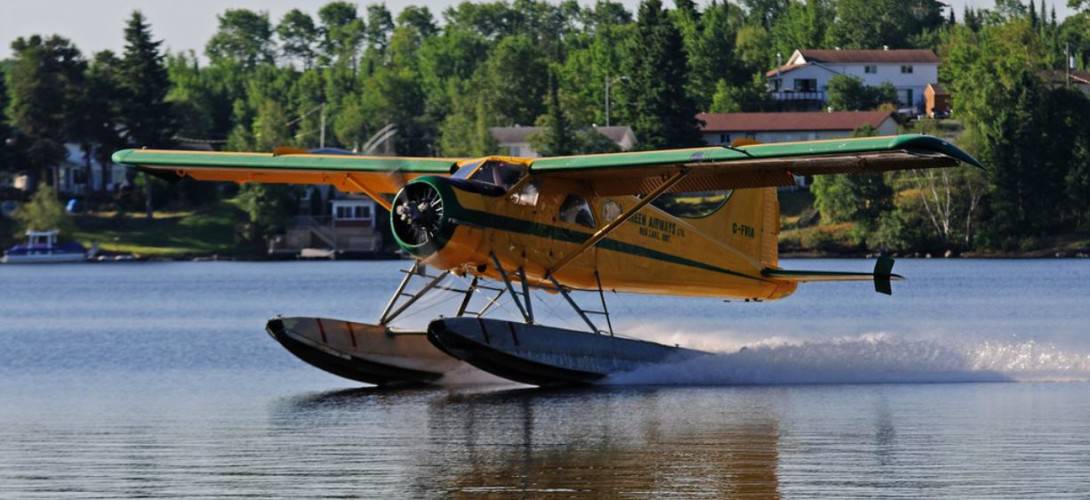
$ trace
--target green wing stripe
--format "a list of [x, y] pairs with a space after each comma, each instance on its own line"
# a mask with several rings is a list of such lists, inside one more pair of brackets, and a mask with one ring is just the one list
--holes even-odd
[[111, 156], [114, 163], [131, 166], [195, 168], [294, 170], [354, 171], [388, 172], [396, 170], [409, 173], [434, 174], [448, 174], [458, 160], [443, 158], [419, 158], [373, 157], [346, 155], [326, 155], [292, 154], [275, 156], [271, 154], [257, 153], [187, 152], [155, 150], [124, 149], [116, 152]]
[[941, 153], [980, 168], [980, 163], [971, 156], [948, 142], [932, 136], [916, 134], [905, 134], [894, 136], [855, 138], [788, 143], [776, 143], [745, 146], [736, 148], [712, 147], [659, 151], [559, 157], [538, 159], [532, 163], [532, 169], [537, 172], [574, 171], [627, 166], [644, 166], [689, 163], [735, 161], [749, 159], [766, 159], [811, 156], [818, 156], [904, 150]]
[[931, 136], [919, 134], [903, 134], [903, 135], [789, 143], [752, 145], [739, 148], [758, 158], [770, 158], [804, 156], [829, 155], [844, 153], [848, 154], [885, 151], [904, 150], [941, 153], [977, 167], [981, 166], [976, 159], [947, 141]]
[[602, 154], [560, 157], [543, 158], [533, 161], [531, 168], [535, 171], [541, 172], [556, 171], [567, 171], [600, 168], [673, 164], [706, 161], [721, 161], [743, 159], [748, 156], [741, 152], [721, 147], [703, 147], [701, 148], [625, 153]]

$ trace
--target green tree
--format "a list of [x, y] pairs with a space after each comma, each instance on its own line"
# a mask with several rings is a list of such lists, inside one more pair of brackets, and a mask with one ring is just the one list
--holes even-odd
[[426, 121], [424, 114], [424, 104], [423, 92], [415, 75], [408, 68], [382, 67], [377, 70], [374, 75], [365, 82], [361, 97], [361, 104], [373, 129], [377, 130], [389, 124], [394, 124], [399, 131], [394, 138], [395, 149], [398, 154], [411, 155], [427, 155], [432, 153], [431, 146], [436, 133], [434, 126]]
[[284, 56], [290, 60], [297, 60], [302, 62], [303, 68], [310, 68], [313, 64], [316, 54], [316, 46], [319, 40], [320, 33], [312, 17], [298, 9], [292, 9], [285, 14], [277, 25], [275, 31], [281, 43], [281, 50]]
[[836, 75], [829, 80], [827, 93], [828, 97], [827, 103], [830, 108], [837, 111], [861, 111], [877, 109], [882, 104], [897, 102], [896, 90], [888, 81], [878, 86], [866, 86], [860, 78], [847, 75]]
[[67, 40], [55, 35], [45, 39], [36, 35], [28, 38], [18, 38], [11, 45], [16, 57], [10, 72], [10, 89], [11, 101], [9, 111], [14, 125], [21, 135], [18, 140], [30, 177], [31, 185], [36, 186], [39, 180], [45, 180], [47, 184], [52, 184], [52, 168], [66, 157], [64, 143], [72, 132], [72, 102], [78, 90], [85, 64], [76, 48]]
[[224, 59], [238, 62], [245, 68], [252, 68], [259, 64], [273, 63], [274, 57], [273, 30], [267, 12], [258, 13], [247, 9], [228, 9], [222, 14], [217, 16], [219, 25], [217, 31], [207, 43], [205, 50], [206, 54], [213, 62]]
[[411, 28], [421, 36], [426, 38], [435, 35], [438, 30], [433, 15], [427, 6], [422, 6], [408, 5], [398, 15], [396, 21], [398, 27], [406, 27]]
[[[747, 65], [736, 57], [735, 45], [739, 20], [742, 16], [737, 7], [728, 2], [713, 1], [695, 21], [682, 21], [694, 23], [685, 37], [689, 76], [688, 92], [696, 102], [698, 109], [705, 110], [711, 105], [719, 81], [725, 81], [732, 86], [741, 86], [749, 83], [752, 76], [758, 69]], [[691, 19], [690, 15], [682, 19]]]
[[[816, 176], [811, 189], [815, 198], [815, 204], [824, 223], [857, 222], [868, 228], [876, 228], [883, 213], [893, 207], [893, 191], [880, 173], [872, 175], [834, 175]], [[873, 127], [865, 126], [853, 132], [854, 137], [874, 136], [877, 132]]]
[[35, 193], [28, 202], [21, 205], [13, 216], [19, 224], [22, 231], [32, 230], [39, 231], [58, 229], [64, 234], [70, 234], [74, 232], [75, 226], [57, 198], [57, 194], [49, 185], [42, 183], [38, 188]]
[[737, 85], [733, 85], [724, 80], [717, 81], [716, 90], [709, 111], [717, 113], [740, 112], [754, 112], [763, 110], [770, 106], [770, 98], [765, 80], [762, 75], [756, 73], [750, 81]]
[[793, 0], [788, 3], [787, 9], [777, 18], [770, 31], [775, 51], [784, 61], [795, 49], [822, 47], [832, 28], [830, 24], [834, 17], [839, 20], [839, 15], [834, 16], [834, 7], [831, 0], [811, 0], [799, 1]]
[[767, 30], [773, 26], [780, 15], [788, 9], [791, 0], [741, 0], [747, 11], [747, 21], [751, 24], [759, 26]]
[[[169, 75], [164, 65], [164, 57], [160, 50], [161, 41], [152, 40], [150, 28], [141, 12], [134, 10], [124, 31], [125, 49], [121, 65], [124, 98], [120, 107], [122, 125], [127, 141], [131, 146], [157, 148], [164, 148], [172, 145], [176, 124], [171, 105], [166, 99], [170, 89]], [[145, 194], [145, 211], [147, 219], [151, 219], [154, 205], [152, 181], [144, 174]]]
[[634, 37], [628, 40], [622, 69], [628, 79], [620, 82], [621, 96], [619, 110], [640, 141], [640, 147], [647, 149], [694, 146], [703, 143], [695, 116], [699, 110], [684, 88], [688, 80], [686, 59], [680, 33], [663, 8], [660, 0], [646, 0], [641, 3]]
[[336, 62], [350, 68], [355, 72], [358, 68], [358, 53], [365, 36], [365, 25], [363, 20], [358, 17], [357, 6], [353, 3], [341, 1], [334, 1], [326, 4], [319, 9], [318, 16], [321, 22], [320, 30], [322, 35], [321, 45], [322, 49], [321, 57], [324, 65]]
[[284, 109], [278, 101], [270, 99], [264, 102], [258, 109], [254, 119], [254, 136], [256, 149], [260, 151], [271, 151], [275, 148], [292, 144], [292, 136], [288, 122], [290, 121]]
[[70, 122], [77, 131], [73, 138], [79, 143], [83, 153], [87, 180], [92, 178], [92, 160], [97, 160], [102, 166], [101, 176], [104, 185], [108, 185], [116, 180], [110, 178], [109, 164], [112, 153], [124, 146], [124, 141], [119, 131], [121, 127], [121, 108], [124, 97], [121, 72], [121, 60], [112, 52], [107, 50], [96, 53], [87, 71], [74, 103], [74, 118]]
[[543, 132], [531, 138], [531, 144], [542, 156], [560, 156], [573, 154], [577, 147], [576, 138], [570, 127], [569, 121], [561, 107], [558, 86], [555, 76], [550, 79], [547, 113], [538, 121], [538, 125], [544, 127]]
[[877, 49], [884, 45], [894, 48], [909, 47], [911, 35], [940, 29], [945, 23], [942, 13], [943, 4], [935, 0], [835, 0], [835, 9], [836, 21], [829, 29], [828, 44], [848, 48]]
[[531, 125], [544, 111], [544, 99], [548, 84], [547, 75], [549, 71], [545, 55], [535, 43], [527, 36], [520, 35], [504, 37], [495, 47], [489, 57], [483, 64], [476, 78], [480, 83], [479, 91], [484, 100], [489, 106], [489, 113], [497, 121], [489, 126], [512, 125]]
[[0, 173], [13, 171], [18, 163], [18, 144], [16, 138], [15, 131], [8, 121], [7, 112], [9, 101], [6, 83], [6, 76], [4, 71], [0, 70]]
[[1021, 18], [1000, 24], [987, 24], [976, 31], [960, 26], [953, 29], [943, 49], [947, 67], [942, 73], [955, 97], [954, 106], [964, 124], [976, 155], [988, 168], [989, 191], [984, 201], [981, 242], [989, 246], [1013, 248], [1032, 246], [1035, 238], [1085, 221], [1085, 207], [1069, 189], [1072, 184], [1082, 187], [1080, 170], [1085, 168], [1086, 133], [1084, 117], [1087, 109], [1087, 98], [1061, 87], [1056, 89], [1042, 82], [1038, 76], [1044, 56], [1039, 31], [1032, 27], [1028, 19]]
[[171, 105], [166, 99], [170, 89], [169, 75], [164, 64], [164, 56], [160, 50], [161, 41], [153, 41], [150, 28], [141, 12], [133, 11], [124, 33], [125, 49], [120, 68], [125, 96], [121, 110], [126, 137], [131, 145], [141, 147], [160, 148], [172, 146], [175, 129], [175, 122]]
[[295, 188], [291, 186], [249, 183], [241, 186], [237, 199], [240, 208], [248, 215], [248, 222], [240, 228], [239, 234], [241, 242], [264, 248], [269, 238], [284, 231], [286, 222], [294, 214], [298, 213], [298, 199]]
[[395, 27], [391, 12], [386, 8], [385, 4], [377, 3], [379, 4], [371, 4], [366, 7], [367, 17], [365, 32], [365, 39], [370, 48], [381, 52], [385, 50], [389, 42], [389, 38]]

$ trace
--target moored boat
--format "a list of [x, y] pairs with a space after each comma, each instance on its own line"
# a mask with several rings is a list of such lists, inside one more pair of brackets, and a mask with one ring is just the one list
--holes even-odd
[[3, 256], [0, 260], [3, 263], [45, 263], [78, 262], [86, 260], [87, 256], [87, 249], [77, 242], [58, 243], [57, 238], [59, 231], [55, 230], [48, 231], [27, 231], [27, 243], [14, 246], [5, 251]]

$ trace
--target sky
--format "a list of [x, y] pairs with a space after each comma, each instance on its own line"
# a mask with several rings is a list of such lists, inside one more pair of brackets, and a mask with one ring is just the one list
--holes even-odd
[[[268, 11], [274, 23], [291, 8], [300, 8], [313, 14], [328, 0], [0, 0], [0, 59], [11, 57], [10, 42], [17, 37], [35, 34], [59, 34], [71, 39], [86, 55], [106, 48], [119, 52], [123, 49], [122, 33], [125, 22], [132, 11], [138, 9], [144, 12], [150, 23], [155, 37], [164, 40], [164, 46], [172, 51], [194, 50], [199, 54], [203, 52], [203, 46], [216, 30], [216, 15], [229, 7]], [[396, 15], [404, 6], [427, 4], [438, 19], [443, 9], [461, 0], [386, 0], [386, 5]], [[980, 7], [992, 7], [994, 0], [951, 0], [959, 17], [966, 3]], [[1065, 0], [1054, 0], [1060, 18], [1070, 13]], [[635, 10], [639, 0], [620, 0], [631, 10]], [[372, 2], [368, 0], [355, 0], [361, 6]], [[591, 4], [594, 0], [580, 0], [585, 4]]]

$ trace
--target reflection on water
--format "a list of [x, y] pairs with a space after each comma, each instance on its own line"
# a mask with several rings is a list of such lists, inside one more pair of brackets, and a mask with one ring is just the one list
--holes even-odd
[[720, 415], [696, 413], [679, 405], [675, 397], [663, 397], [665, 389], [613, 389], [553, 390], [519, 389], [479, 392], [410, 391], [391, 397], [377, 390], [337, 391], [290, 398], [274, 406], [272, 419], [275, 427], [290, 434], [308, 433], [317, 427], [346, 436], [360, 436], [357, 444], [346, 438], [345, 446], [358, 445], [372, 451], [376, 441], [350, 431], [361, 414], [380, 411], [394, 400], [412, 400], [421, 403], [426, 413], [423, 432], [410, 437], [401, 445], [413, 448], [407, 469], [415, 472], [403, 491], [415, 496], [438, 492], [457, 498], [504, 498], [550, 494], [604, 498], [639, 496], [658, 497], [667, 494], [725, 497], [778, 498], [778, 425], [770, 413], [729, 411]]
[[[1090, 312], [1090, 261], [906, 261], [899, 270], [911, 277], [890, 298], [850, 285], [815, 285], [782, 302], [755, 304], [639, 296], [609, 298], [623, 333], [724, 351], [722, 356], [620, 378], [614, 386], [580, 390], [545, 391], [515, 387], [422, 388], [396, 391], [375, 390], [316, 371], [287, 354], [261, 330], [267, 318], [279, 313], [329, 316], [360, 320], [374, 318], [398, 278], [397, 263], [177, 263], [0, 269], [0, 498], [176, 496], [183, 497], [503, 497], [905, 498], [1085, 498], [1090, 485]], [[866, 261], [786, 262], [788, 268], [865, 269]], [[1075, 380], [1062, 383], [990, 383], [1011, 380]]]

